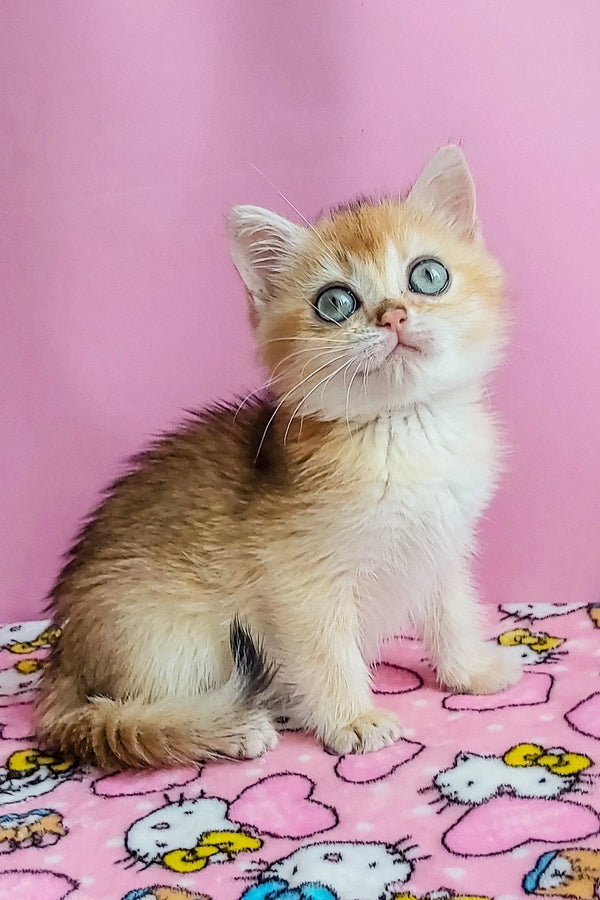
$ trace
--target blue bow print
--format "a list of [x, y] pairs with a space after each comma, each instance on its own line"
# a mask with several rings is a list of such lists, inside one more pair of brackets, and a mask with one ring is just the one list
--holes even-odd
[[272, 879], [252, 887], [243, 894], [242, 900], [338, 900], [337, 896], [327, 887], [315, 882], [308, 882], [296, 888], [290, 888], [288, 882], [278, 879]]

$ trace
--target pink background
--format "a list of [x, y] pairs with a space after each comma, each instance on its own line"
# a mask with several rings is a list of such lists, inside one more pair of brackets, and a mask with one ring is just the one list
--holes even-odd
[[600, 8], [595, 0], [506, 0], [502, 2], [417, 0], [164, 0], [60, 0], [2, 0], [0, 7], [0, 234], [2, 443], [0, 547], [0, 615], [4, 620], [38, 615], [62, 554], [101, 487], [151, 434], [178, 420], [182, 409], [259, 385], [241, 287], [230, 262], [224, 232], [224, 214], [234, 202], [253, 202], [295, 217], [253, 163], [307, 215], [360, 192], [405, 189], [433, 150], [450, 140], [463, 142], [476, 179], [485, 234], [509, 275], [515, 324], [511, 355], [497, 382], [497, 400], [513, 448], [508, 473], [484, 527], [481, 575], [489, 601], [597, 600], [599, 584], [600, 490], [599, 338], [600, 134]]

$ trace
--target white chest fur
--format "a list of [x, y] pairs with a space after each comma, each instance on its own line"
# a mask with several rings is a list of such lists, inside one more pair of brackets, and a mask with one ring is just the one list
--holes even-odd
[[[342, 536], [341, 550], [359, 578], [359, 589], [373, 615], [392, 624], [392, 609], [398, 609], [399, 594], [412, 602], [428, 591], [440, 568], [460, 561], [469, 548], [476, 520], [491, 496], [496, 466], [495, 436], [492, 418], [483, 407], [473, 403], [421, 407], [371, 423], [358, 432], [348, 446], [344, 467], [354, 466], [356, 473], [353, 489], [346, 494], [338, 510], [337, 532]], [[381, 635], [389, 629], [380, 624], [375, 630]]]

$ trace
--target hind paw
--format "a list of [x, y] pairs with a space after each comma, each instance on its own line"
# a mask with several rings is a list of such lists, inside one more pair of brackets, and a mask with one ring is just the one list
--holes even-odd
[[241, 759], [250, 759], [258, 757], [275, 747], [278, 741], [278, 734], [269, 716], [263, 712], [257, 712], [240, 724], [239, 730], [234, 731], [223, 741], [222, 754], [227, 757]]

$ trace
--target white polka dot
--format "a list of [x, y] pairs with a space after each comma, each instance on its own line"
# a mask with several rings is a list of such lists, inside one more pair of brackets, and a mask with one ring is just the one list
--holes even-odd
[[62, 855], [55, 854], [53, 855], [48, 855], [44, 856], [44, 863], [52, 865], [60, 863], [63, 859]]
[[423, 805], [414, 808], [410, 811], [416, 816], [427, 816], [432, 815], [433, 809], [427, 805]]
[[85, 886], [89, 886], [93, 884], [95, 880], [93, 877], [89, 876], [84, 876], [79, 879], [80, 885]]
[[454, 712], [449, 714], [447, 718], [450, 722], [451, 721], [459, 720], [463, 718], [463, 712], [457, 711], [459, 712]]
[[528, 848], [523, 846], [514, 848], [511, 852], [511, 855], [516, 858], [523, 858], [529, 856], [530, 852]]
[[123, 847], [124, 843], [122, 837], [116, 837], [108, 840], [105, 844], [106, 847]]
[[429, 766], [423, 769], [424, 774], [430, 775], [433, 774], [438, 774], [440, 770], [439, 767], [433, 766]]
[[411, 728], [403, 728], [402, 731], [402, 735], [406, 737], [414, 736], [415, 732], [415, 729]]
[[388, 785], [382, 782], [376, 782], [371, 788], [372, 793], [375, 794], [388, 793], [389, 790]]
[[358, 822], [356, 825], [356, 831], [363, 832], [369, 832], [374, 830], [374, 824], [370, 822]]
[[491, 731], [498, 731], [503, 730], [504, 726], [500, 723], [495, 723], [488, 726], [488, 730]]
[[424, 706], [428, 705], [429, 701], [425, 699], [415, 699], [412, 701], [412, 705], [417, 706]]
[[247, 768], [246, 773], [249, 777], [257, 777], [262, 775], [264, 771], [265, 770], [262, 767], [258, 768], [248, 769]]
[[312, 754], [304, 753], [306, 754], [302, 754], [297, 758], [301, 762], [308, 762], [313, 759], [313, 755]]
[[146, 811], [150, 810], [154, 808], [154, 804], [149, 801], [141, 801], [136, 804], [136, 809], [142, 811]]
[[464, 869], [455, 867], [448, 867], [443, 870], [446, 875], [451, 878], [456, 879], [460, 879], [464, 877], [466, 873]]
[[556, 717], [552, 714], [541, 714], [539, 717], [540, 721], [553, 721]]

